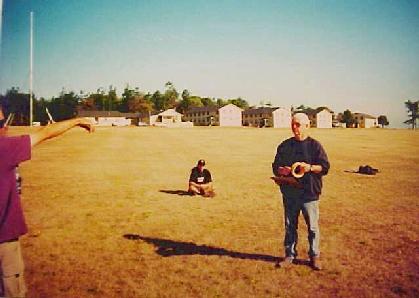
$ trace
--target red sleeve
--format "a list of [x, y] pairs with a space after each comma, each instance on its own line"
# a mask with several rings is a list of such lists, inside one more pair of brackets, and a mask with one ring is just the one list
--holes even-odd
[[31, 158], [31, 141], [29, 135], [23, 135], [25, 136], [7, 137], [0, 137], [0, 162], [2, 165], [13, 166], [17, 166], [18, 164]]

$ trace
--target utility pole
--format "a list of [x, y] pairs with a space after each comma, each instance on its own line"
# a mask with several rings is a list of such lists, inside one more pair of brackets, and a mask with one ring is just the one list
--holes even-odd
[[30, 121], [29, 126], [33, 126], [33, 13], [31, 10], [30, 15], [30, 62], [29, 81], [29, 86], [30, 104]]

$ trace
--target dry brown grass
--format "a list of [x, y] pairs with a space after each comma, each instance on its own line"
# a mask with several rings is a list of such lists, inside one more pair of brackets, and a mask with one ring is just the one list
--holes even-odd
[[[291, 135], [288, 130], [239, 128], [203, 128], [181, 129], [137, 128], [106, 128], [89, 135], [78, 129], [41, 145], [33, 151], [33, 160], [22, 165], [24, 209], [30, 230], [42, 232], [38, 237], [25, 236], [23, 241], [29, 297], [332, 297], [378, 297], [419, 296], [418, 205], [419, 183], [419, 133], [402, 130], [312, 130], [312, 135], [324, 145], [328, 153], [332, 168], [325, 181], [321, 204], [322, 257], [325, 270], [316, 273], [303, 264], [285, 270], [274, 268], [275, 261], [283, 256], [282, 241], [284, 232], [282, 203], [276, 187], [270, 179], [272, 162], [278, 142]], [[213, 199], [176, 195], [169, 191], [185, 190], [190, 169], [199, 158], [205, 158], [215, 180], [217, 196]], [[355, 169], [362, 164], [369, 164], [380, 169], [381, 173], [374, 177], [345, 173], [344, 169]], [[306, 257], [307, 251], [305, 224], [300, 222], [300, 257]], [[136, 241], [123, 238], [124, 234], [133, 234]], [[22, 129], [11, 129], [12, 134], [22, 133]]]

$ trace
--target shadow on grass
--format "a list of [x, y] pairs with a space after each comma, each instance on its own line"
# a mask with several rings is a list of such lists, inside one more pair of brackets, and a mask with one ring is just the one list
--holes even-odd
[[227, 256], [233, 258], [255, 260], [276, 263], [280, 262], [283, 258], [275, 257], [270, 255], [245, 253], [233, 251], [222, 248], [204, 245], [198, 245], [192, 242], [185, 242], [163, 239], [147, 237], [135, 234], [124, 234], [123, 237], [130, 240], [141, 240], [150, 244], [154, 245], [156, 249], [156, 253], [164, 257], [176, 256], [183, 255], [205, 255], [210, 256], [214, 255], [221, 256]]
[[182, 190], [158, 190], [161, 192], [169, 194], [175, 194], [181, 196], [192, 196], [188, 191]]

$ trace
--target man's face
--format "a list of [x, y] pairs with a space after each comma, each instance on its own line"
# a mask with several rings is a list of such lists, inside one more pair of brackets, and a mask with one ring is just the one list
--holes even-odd
[[303, 139], [306, 134], [306, 130], [308, 129], [308, 125], [306, 124], [301, 123], [298, 119], [292, 118], [291, 127], [294, 135], [296, 139]]
[[202, 172], [204, 168], [205, 167], [201, 164], [198, 164], [197, 166], [199, 171]]

